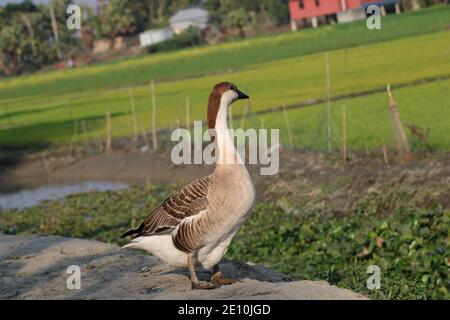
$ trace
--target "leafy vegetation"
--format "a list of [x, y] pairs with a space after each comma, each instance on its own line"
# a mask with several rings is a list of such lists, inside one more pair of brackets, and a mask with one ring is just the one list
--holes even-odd
[[171, 51], [184, 48], [194, 47], [199, 45], [204, 44], [204, 41], [200, 34], [199, 30], [193, 27], [189, 28], [171, 39], [155, 44], [148, 47], [148, 51], [152, 52]]
[[68, 54], [77, 49], [79, 45], [65, 26], [65, 11], [70, 1], [64, 0], [57, 0], [53, 1], [54, 14], [56, 18], [55, 23], [59, 31], [59, 48], [56, 46], [52, 31], [50, 10], [49, 6], [37, 5], [28, 0], [18, 4], [10, 4], [0, 7], [0, 75], [14, 75], [29, 71], [34, 71], [39, 69], [44, 65], [50, 64], [58, 60], [58, 48], [61, 53], [63, 49]]
[[278, 24], [289, 22], [289, 17], [288, 0], [263, 0], [259, 1], [247, 0], [209, 0], [204, 4], [212, 16], [212, 20], [220, 26], [227, 26], [240, 29], [241, 36], [245, 35], [242, 27], [262, 22], [272, 22]]
[[[324, 279], [340, 287], [348, 288], [378, 299], [450, 299], [449, 261], [450, 253], [449, 235], [450, 213], [437, 206], [426, 209], [413, 207], [401, 196], [395, 196], [395, 192], [381, 195], [382, 199], [368, 197], [358, 202], [357, 210], [349, 215], [337, 217], [325, 210], [313, 209], [309, 206], [287, 210], [278, 204], [270, 203], [261, 203], [257, 205], [250, 219], [238, 233], [227, 254], [229, 258], [260, 263], [300, 279]], [[93, 239], [119, 244], [126, 243], [118, 237], [131, 226], [136, 226], [151, 210], [168, 196], [175, 186], [157, 186], [149, 185], [145, 188], [134, 187], [127, 191], [82, 194], [69, 197], [64, 201], [50, 202], [25, 210], [0, 213], [0, 231], [10, 234], [52, 234]], [[382, 272], [381, 289], [372, 291], [365, 286], [368, 276], [366, 272], [368, 265], [379, 265]], [[379, 211], [381, 202], [397, 207], [392, 213], [384, 214]]]
[[[339, 286], [365, 293], [373, 298], [390, 299], [424, 299], [449, 298], [450, 284], [448, 274], [450, 265], [448, 260], [450, 249], [448, 241], [450, 217], [450, 212], [446, 213], [438, 207], [430, 210], [416, 209], [401, 209], [389, 216], [379, 216], [370, 204], [362, 204], [360, 209], [349, 216], [337, 218], [321, 212], [301, 212], [294, 216], [273, 205], [262, 204], [258, 206], [249, 222], [239, 233], [229, 252], [229, 256], [233, 258], [247, 260], [264, 264], [302, 279], [323, 279]], [[382, 271], [382, 285], [380, 290], [372, 291], [367, 289], [366, 282], [368, 277], [366, 270], [369, 265], [378, 265]]]

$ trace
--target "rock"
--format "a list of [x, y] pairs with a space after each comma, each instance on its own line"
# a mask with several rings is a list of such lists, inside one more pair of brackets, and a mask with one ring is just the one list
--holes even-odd
[[[44, 237], [32, 236], [28, 237], [0, 235], [0, 299], [366, 299], [361, 295], [332, 286], [325, 282], [305, 281], [293, 281], [286, 275], [272, 271], [262, 266], [233, 261], [225, 261], [220, 265], [225, 276], [241, 280], [235, 284], [208, 291], [191, 291], [187, 270], [170, 267], [154, 257], [139, 251], [124, 250], [116, 246], [95, 241], [51, 236]], [[69, 267], [74, 265], [80, 267], [81, 281], [81, 289], [68, 289], [67, 282], [72, 273], [67, 273]], [[208, 280], [211, 275], [209, 271], [199, 269], [198, 275], [201, 280]]]

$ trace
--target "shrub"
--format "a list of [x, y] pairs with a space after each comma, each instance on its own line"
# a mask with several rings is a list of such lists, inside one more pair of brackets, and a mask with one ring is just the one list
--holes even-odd
[[187, 30], [178, 35], [176, 35], [171, 39], [149, 46], [148, 49], [149, 52], [156, 52], [169, 51], [198, 46], [204, 44], [205, 42], [202, 36], [200, 31], [196, 28], [190, 26]]

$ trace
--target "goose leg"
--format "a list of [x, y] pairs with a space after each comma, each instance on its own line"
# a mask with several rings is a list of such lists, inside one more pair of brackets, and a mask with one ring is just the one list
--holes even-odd
[[200, 282], [196, 274], [195, 267], [195, 260], [194, 255], [191, 253], [187, 255], [187, 262], [190, 274], [191, 282], [191, 288], [192, 290], [196, 290], [200, 289], [205, 290], [214, 289], [218, 287], [218, 285], [214, 283]]
[[218, 285], [229, 285], [233, 284], [238, 281], [236, 280], [223, 277], [222, 273], [220, 270], [219, 264], [216, 264], [213, 268], [213, 274], [211, 280], [214, 283]]

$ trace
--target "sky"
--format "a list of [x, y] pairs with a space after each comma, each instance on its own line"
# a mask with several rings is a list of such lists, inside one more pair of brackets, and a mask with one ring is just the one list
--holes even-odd
[[[97, 6], [96, 5], [96, 0], [72, 0], [73, 3], [87, 4], [93, 7]], [[8, 3], [20, 3], [24, 1], [22, 0], [0, 0], [0, 6], [3, 6], [7, 4]], [[33, 3], [40, 4], [44, 3], [45, 4], [49, 2], [51, 0], [32, 0]]]

